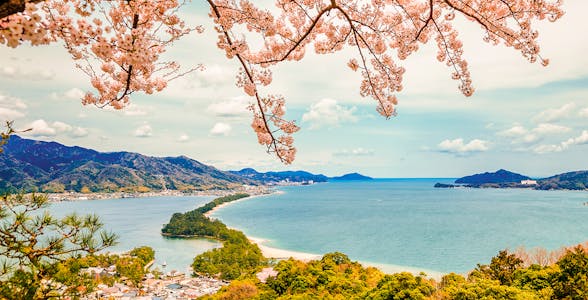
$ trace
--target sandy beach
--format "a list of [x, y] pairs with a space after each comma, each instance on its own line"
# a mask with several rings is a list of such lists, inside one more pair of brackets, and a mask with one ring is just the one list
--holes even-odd
[[267, 240], [259, 238], [253, 237], [248, 237], [251, 242], [256, 243], [261, 250], [263, 254], [266, 258], [281, 259], [287, 259], [291, 257], [295, 259], [307, 262], [311, 260], [315, 260], [319, 259], [323, 256], [321, 255], [294, 251], [282, 249], [275, 248], [264, 245]]
[[[281, 259], [287, 259], [291, 257], [298, 260], [304, 261], [308, 261], [316, 259], [320, 259], [323, 255], [293, 251], [282, 249], [275, 248], [264, 245], [267, 240], [261, 238], [253, 237], [248, 236], [248, 239], [252, 242], [258, 245], [263, 254], [266, 258]], [[234, 201], [224, 203], [215, 207], [211, 210], [205, 213], [204, 215], [209, 218], [213, 219], [215, 217], [211, 216], [218, 210], [229, 205], [242, 201], [244, 201], [256, 198], [285, 193], [282, 191], [274, 191], [274, 192], [267, 194], [254, 195], [244, 198], [239, 199]], [[239, 230], [238, 228], [234, 228], [228, 227], [232, 229]]]
[[222, 204], [216, 206], [211, 210], [205, 213], [204, 215], [209, 218], [215, 218], [211, 216], [213, 213], [222, 208], [235, 203], [252, 199], [259, 197], [261, 197], [279, 194], [283, 193], [283, 191], [272, 191], [268, 193], [254, 194], [253, 194], [248, 197], [242, 198], [234, 201], [222, 203]]

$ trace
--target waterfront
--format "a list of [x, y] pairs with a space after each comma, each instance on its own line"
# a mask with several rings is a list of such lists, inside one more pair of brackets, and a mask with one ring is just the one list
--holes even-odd
[[[73, 212], [80, 214], [94, 213], [101, 217], [106, 229], [115, 232], [119, 237], [117, 245], [108, 250], [112, 252], [125, 252], [135, 247], [147, 245], [153, 248], [156, 253], [156, 262], [153, 266], [166, 271], [177, 270], [185, 272], [196, 255], [219, 246], [218, 242], [205, 239], [177, 239], [162, 237], [160, 231], [163, 224], [167, 223], [173, 213], [189, 211], [206, 203], [215, 198], [214, 196], [168, 196], [164, 197], [151, 197], [133, 198], [60, 202], [50, 204], [49, 211], [58, 217]], [[161, 266], [165, 261], [166, 267]]]
[[[538, 246], [554, 249], [588, 240], [588, 210], [584, 203], [588, 197], [587, 192], [522, 190], [518, 189], [433, 189], [433, 184], [439, 179], [397, 179], [365, 182], [336, 182], [306, 186], [279, 187], [285, 192], [238, 201], [214, 211], [212, 217], [218, 218], [228, 225], [241, 230], [249, 236], [264, 239], [263, 245], [274, 248], [320, 255], [327, 252], [340, 251], [357, 260], [378, 266], [386, 272], [421, 269], [443, 272], [466, 272], [479, 263], [485, 263], [500, 250], [524, 245], [530, 248]], [[175, 269], [185, 272], [195, 255], [221, 245], [216, 241], [198, 239], [171, 239], [160, 236], [161, 225], [168, 222], [173, 213], [189, 211], [212, 200], [214, 196], [192, 197], [174, 197], [170, 196], [52, 203], [50, 209], [56, 216], [71, 212], [86, 213], [92, 212], [101, 216], [107, 228], [120, 235], [120, 243], [110, 250], [116, 252], [127, 251], [137, 246], [148, 245], [156, 249], [157, 267], [161, 268], [161, 262], [167, 262], [167, 271]]]
[[539, 191], [527, 189], [436, 189], [432, 186], [441, 179], [388, 179], [362, 182], [335, 182], [305, 186], [280, 188], [284, 193], [260, 197], [228, 205], [214, 212], [213, 216], [253, 237], [267, 240], [264, 244], [270, 247], [316, 254], [338, 251], [348, 254], [352, 259], [379, 266], [385, 271], [401, 269], [407, 267], [444, 272], [466, 272], [474, 268], [477, 263], [487, 263], [499, 250], [521, 246], [554, 249], [567, 245], [573, 245], [588, 240], [588, 208], [582, 204], [588, 199], [588, 193], [575, 191]]

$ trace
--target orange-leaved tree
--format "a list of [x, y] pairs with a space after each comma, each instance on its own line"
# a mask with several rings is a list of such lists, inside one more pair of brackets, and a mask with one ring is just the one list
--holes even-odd
[[[252, 128], [256, 133], [260, 144], [264, 145], [284, 163], [293, 162], [296, 152], [291, 135], [300, 129], [294, 122], [285, 119], [284, 96], [263, 93], [262, 88], [272, 82], [271, 67], [281, 62], [302, 60], [308, 47], [320, 54], [329, 54], [348, 47], [355, 49], [356, 54], [346, 62], [350, 69], [361, 73], [360, 96], [374, 98], [379, 113], [387, 118], [396, 115], [397, 92], [401, 91], [404, 68], [398, 63], [418, 50], [420, 45], [433, 41], [438, 46], [437, 59], [449, 67], [451, 77], [459, 82], [459, 90], [466, 96], [471, 96], [474, 90], [454, 19], [458, 14], [481, 26], [483, 41], [494, 44], [500, 43], [519, 51], [529, 61], [548, 65], [548, 60], [540, 56], [535, 22], [541, 20], [557, 21], [563, 14], [561, 0], [288, 0], [263, 1], [276, 5], [270, 10], [248, 0], [206, 0], [218, 35], [217, 45], [229, 59], [236, 59], [240, 64], [236, 83], [252, 100], [251, 110], [253, 114]], [[168, 45], [192, 31], [202, 32], [202, 27], [189, 28], [176, 12], [186, 3], [172, 0], [5, 0], [0, 3], [0, 43], [15, 47], [26, 41], [38, 45], [61, 40], [79, 66], [89, 77], [94, 90], [83, 97], [83, 103], [120, 109], [128, 105], [132, 92], [152, 93], [164, 89], [168, 81], [195, 69], [181, 70], [176, 62], [159, 60]], [[263, 38], [263, 45], [254, 44], [245, 37], [254, 35]]]

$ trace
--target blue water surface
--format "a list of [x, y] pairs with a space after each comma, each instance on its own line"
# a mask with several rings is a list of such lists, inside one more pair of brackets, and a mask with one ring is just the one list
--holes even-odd
[[[205, 204], [215, 197], [209, 196], [201, 197], [155, 197], [100, 200], [75, 201], [54, 203], [49, 206], [48, 210], [56, 216], [62, 216], [74, 212], [78, 214], [94, 213], [101, 217], [106, 229], [119, 235], [118, 244], [108, 250], [112, 252], [126, 252], [136, 247], [148, 245], [156, 250], [156, 262], [155, 266], [165, 271], [175, 270], [186, 271], [195, 256], [206, 251], [221, 246], [218, 242], [206, 239], [174, 239], [161, 236], [162, 225], [168, 222], [173, 213], [189, 211]], [[161, 265], [166, 262], [165, 268]]]
[[268, 246], [296, 251], [319, 254], [335, 251], [345, 252], [353, 259], [365, 262], [406, 266], [442, 272], [453, 272], [464, 273], [474, 268], [477, 263], [487, 263], [498, 251], [506, 248], [513, 249], [523, 245], [528, 248], [541, 247], [553, 250], [565, 245], [572, 245], [588, 240], [588, 206], [582, 204], [588, 201], [588, 193], [575, 191], [539, 191], [527, 189], [471, 189], [467, 188], [445, 189], [432, 188], [436, 182], [452, 183], [451, 179], [379, 179], [374, 181], [324, 183], [307, 186], [293, 186], [280, 188], [283, 193], [237, 202], [216, 211], [213, 215], [228, 225], [239, 229], [251, 236], [267, 239]]

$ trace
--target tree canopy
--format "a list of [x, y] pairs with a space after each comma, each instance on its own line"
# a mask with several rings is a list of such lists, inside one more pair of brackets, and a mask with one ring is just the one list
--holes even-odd
[[[360, 96], [374, 98], [378, 113], [388, 118], [396, 115], [397, 94], [402, 90], [404, 69], [399, 63], [420, 49], [421, 44], [434, 43], [438, 47], [437, 59], [448, 66], [452, 78], [458, 82], [458, 89], [466, 96], [472, 95], [474, 89], [459, 34], [457, 19], [470, 21], [480, 26], [483, 40], [488, 43], [505, 45], [519, 51], [526, 60], [547, 65], [549, 61], [541, 56], [537, 39], [536, 20], [557, 21], [563, 14], [561, 0], [525, 0], [515, 1], [493, 0], [382, 0], [368, 2], [357, 0], [306, 0], [257, 2], [226, 0], [206, 0], [218, 37], [217, 45], [229, 59], [236, 59], [240, 65], [236, 83], [251, 98], [252, 126], [260, 143], [284, 163], [293, 162], [296, 152], [291, 135], [300, 129], [294, 122], [285, 119], [285, 101], [284, 96], [263, 92], [272, 80], [272, 67], [282, 62], [301, 60], [307, 51], [312, 50], [319, 54], [330, 54], [346, 48], [355, 49], [356, 54], [346, 62], [350, 69], [361, 73]], [[60, 40], [83, 72], [87, 74], [94, 89], [86, 93], [82, 103], [121, 109], [130, 104], [130, 96], [136, 92], [152, 93], [163, 90], [169, 81], [203, 66], [180, 67], [175, 61], [162, 61], [161, 56], [175, 41], [193, 32], [202, 32], [203, 26], [188, 27], [178, 12], [187, 2], [172, 0], [119, 0], [113, 1], [91, 0], [11, 0], [0, 3], [0, 43], [14, 48], [25, 42], [38, 46]]]
[[56, 265], [71, 258], [87, 254], [92, 254], [116, 244], [117, 235], [104, 231], [103, 224], [96, 215], [80, 216], [72, 213], [62, 218], [54, 217], [44, 210], [48, 204], [47, 197], [43, 195], [32, 194], [27, 196], [20, 194], [17, 195], [5, 195], [0, 198], [0, 298], [14, 299], [13, 295], [18, 295], [19, 299], [45, 299], [58, 296], [57, 288], [52, 282]]

